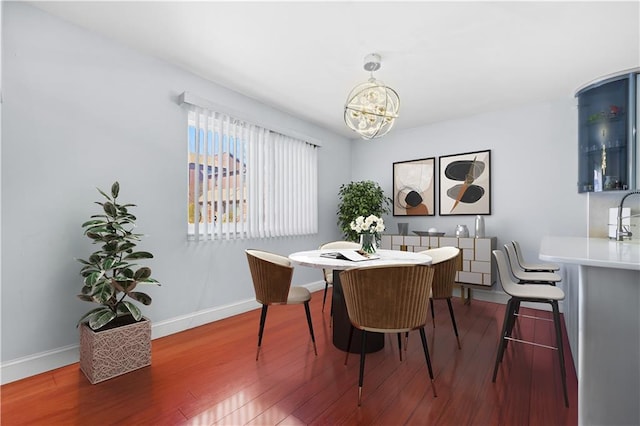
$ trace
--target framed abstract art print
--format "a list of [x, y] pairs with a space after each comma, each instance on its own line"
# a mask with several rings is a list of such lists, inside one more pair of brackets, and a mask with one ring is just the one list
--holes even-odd
[[490, 150], [486, 150], [439, 157], [439, 212], [440, 216], [453, 215], [491, 215], [491, 171]]
[[435, 216], [435, 157], [429, 158], [407, 161], [393, 163], [393, 216]]

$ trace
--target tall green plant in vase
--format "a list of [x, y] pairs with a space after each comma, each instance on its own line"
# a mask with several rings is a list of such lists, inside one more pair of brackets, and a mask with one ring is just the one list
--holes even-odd
[[136, 218], [129, 210], [135, 204], [119, 204], [118, 199], [120, 187], [117, 181], [112, 186], [110, 195], [98, 189], [107, 201], [95, 202], [102, 207], [102, 214], [92, 215], [90, 220], [81, 225], [85, 229], [84, 234], [96, 244], [100, 244], [100, 249], [91, 254], [87, 260], [77, 259], [83, 266], [80, 272], [84, 282], [79, 299], [101, 305], [87, 313], [79, 320], [78, 325], [86, 321], [92, 330], [97, 330], [111, 323], [117, 325], [128, 320], [140, 321], [143, 317], [139, 307], [132, 300], [149, 306], [153, 299], [147, 294], [137, 290], [139, 284], [148, 284], [161, 285], [151, 275], [151, 268], [144, 266], [138, 266], [135, 261], [154, 258], [150, 252], [134, 250], [143, 235], [134, 233]]
[[379, 217], [390, 213], [391, 199], [384, 194], [384, 192], [378, 183], [371, 181], [359, 181], [341, 185], [339, 190], [338, 219], [337, 223], [346, 240], [359, 242], [359, 233], [351, 228], [351, 222], [360, 216], [367, 217], [373, 215]]

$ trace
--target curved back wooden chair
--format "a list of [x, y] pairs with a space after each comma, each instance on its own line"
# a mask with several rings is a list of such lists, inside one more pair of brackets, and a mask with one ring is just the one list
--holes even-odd
[[[410, 265], [394, 265], [351, 268], [339, 274], [349, 318], [352, 325], [348, 344], [350, 348], [354, 327], [362, 331], [358, 397], [358, 407], [361, 403], [365, 358], [365, 345], [368, 332], [385, 333], [397, 333], [399, 346], [401, 351], [401, 333], [419, 329], [434, 396], [437, 396], [434, 383], [434, 378], [424, 328], [427, 320], [428, 300], [433, 278], [433, 270], [430, 266]], [[344, 362], [347, 363], [349, 353], [348, 351]]]
[[530, 263], [525, 261], [519, 243], [514, 240], [511, 243], [513, 246], [515, 253], [517, 262], [520, 268], [527, 272], [554, 272], [559, 270], [560, 266], [556, 264], [552, 263]]
[[[493, 255], [496, 260], [499, 278], [503, 289], [510, 297], [507, 303], [494, 369], [492, 380], [495, 383], [499, 365], [502, 361], [505, 350], [509, 341], [532, 344], [533, 345], [558, 350], [565, 405], [569, 406], [567, 389], [562, 336], [558, 301], [563, 300], [565, 296], [561, 288], [545, 284], [531, 284], [523, 285], [513, 281], [509, 269], [506, 257], [502, 251], [493, 249]], [[526, 341], [512, 337], [512, 331], [521, 301], [550, 304], [552, 308], [556, 339], [556, 347], [545, 345], [534, 342]], [[546, 318], [528, 317], [534, 319], [544, 319]]]
[[518, 280], [520, 284], [528, 284], [532, 283], [543, 284], [550, 284], [555, 286], [555, 283], [559, 282], [563, 279], [560, 275], [554, 272], [544, 271], [526, 271], [520, 267], [517, 260], [517, 256], [514, 245], [512, 243], [508, 243], [503, 246], [506, 252], [506, 260], [513, 276]]
[[[344, 249], [360, 249], [360, 244], [355, 242], [347, 241], [334, 241], [323, 244], [318, 249], [331, 249], [335, 250]], [[322, 311], [323, 313], [325, 305], [327, 293], [329, 285], [333, 285], [333, 270], [329, 269], [323, 269], [323, 277], [325, 281], [325, 286], [323, 298]], [[331, 305], [331, 309], [330, 314], [333, 315], [333, 305]]]
[[291, 285], [294, 268], [286, 257], [260, 250], [246, 249], [246, 253], [252, 278], [257, 302], [262, 304], [262, 309], [259, 328], [257, 353], [256, 354], [256, 361], [259, 356], [268, 307], [274, 304], [304, 304], [310, 334], [313, 344], [314, 352], [317, 357], [317, 351], [309, 306], [311, 294], [307, 288]]
[[453, 296], [453, 287], [455, 283], [456, 272], [462, 269], [462, 254], [461, 250], [455, 247], [441, 247], [422, 251], [421, 253], [428, 255], [432, 258], [432, 266], [434, 269], [434, 275], [430, 303], [433, 326], [435, 329], [435, 318], [433, 300], [446, 299], [458, 346], [461, 349], [460, 341], [451, 300]]

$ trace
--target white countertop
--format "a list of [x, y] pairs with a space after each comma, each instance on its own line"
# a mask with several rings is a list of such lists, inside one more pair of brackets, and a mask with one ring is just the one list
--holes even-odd
[[640, 240], [620, 242], [604, 238], [564, 237], [548, 236], [543, 238], [540, 248], [539, 256], [541, 260], [617, 269], [640, 270]]

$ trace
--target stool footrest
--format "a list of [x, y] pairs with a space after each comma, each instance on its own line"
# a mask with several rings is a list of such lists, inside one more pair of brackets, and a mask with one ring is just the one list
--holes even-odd
[[541, 320], [551, 322], [555, 321], [554, 320], [549, 318], [545, 318], [528, 315], [517, 313], [515, 313], [514, 316], [520, 317], [533, 319], [536, 320]]
[[559, 349], [558, 348], [553, 346], [550, 346], [534, 342], [523, 340], [505, 336], [504, 339], [520, 343], [530, 344], [531, 345], [545, 348], [555, 350]]

